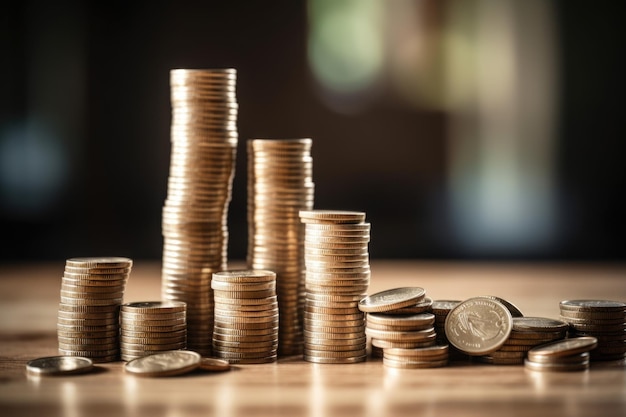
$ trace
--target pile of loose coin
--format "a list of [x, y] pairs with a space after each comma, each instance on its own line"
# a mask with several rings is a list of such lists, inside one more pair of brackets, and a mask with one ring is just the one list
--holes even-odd
[[279, 355], [283, 356], [288, 355], [301, 354], [303, 346], [303, 331], [302, 314], [304, 302], [304, 228], [299, 219], [299, 211], [313, 209], [314, 185], [312, 178], [313, 161], [310, 152], [313, 140], [307, 138], [300, 139], [252, 139], [247, 142], [248, 166], [248, 245], [247, 264], [250, 269], [270, 270], [276, 273], [280, 320], [279, 339]]
[[181, 301], [187, 303], [187, 346], [203, 354], [209, 354], [211, 349], [213, 322], [213, 296], [210, 284], [212, 273], [226, 268], [228, 235], [227, 218], [234, 176], [238, 138], [237, 126], [236, 73], [235, 69], [209, 69], [205, 70], [175, 69], [170, 72], [172, 114], [171, 133], [171, 152], [167, 196], [163, 209], [162, 222], [162, 232], [164, 237], [162, 271], [162, 299], [173, 301]]
[[231, 363], [245, 364], [274, 362], [277, 358], [279, 313], [276, 292], [276, 275], [273, 271], [261, 270], [234, 270], [213, 273], [212, 286], [215, 296], [215, 324], [213, 334], [213, 355], [219, 358], [227, 360]]
[[58, 349], [61, 356], [78, 356], [90, 358], [95, 362], [111, 362], [119, 359], [120, 348], [119, 335], [119, 308], [122, 303], [126, 283], [133, 264], [131, 259], [120, 257], [90, 257], [67, 259], [61, 286], [57, 323]]
[[359, 310], [358, 303], [365, 295], [369, 285], [370, 271], [368, 245], [370, 238], [370, 224], [365, 222], [365, 212], [317, 210], [304, 211], [300, 212], [300, 219], [305, 225], [305, 286], [306, 296], [304, 316], [304, 360], [317, 363], [355, 363], [364, 361], [367, 356], [367, 339], [365, 333], [365, 314]]
[[622, 302], [606, 300], [565, 300], [560, 303], [560, 318], [569, 324], [569, 337], [580, 337], [589, 336], [597, 339], [597, 346], [591, 353], [591, 361], [616, 361], [623, 360], [626, 356], [626, 303]]
[[121, 360], [128, 361], [162, 351], [185, 349], [187, 329], [186, 322], [186, 303], [172, 301], [156, 302], [137, 302], [122, 304], [120, 312], [120, 338]]

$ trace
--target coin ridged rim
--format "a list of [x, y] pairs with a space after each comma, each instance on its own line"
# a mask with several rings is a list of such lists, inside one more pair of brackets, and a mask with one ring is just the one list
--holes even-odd
[[388, 340], [373, 338], [372, 337], [371, 342], [372, 346], [382, 349], [396, 348], [409, 349], [422, 348], [434, 346], [437, 342], [436, 339], [430, 339], [422, 341], [408, 341]]
[[140, 301], [125, 303], [120, 306], [121, 311], [132, 313], [144, 313], [155, 314], [166, 313], [185, 312], [187, 306], [185, 302], [167, 300], [169, 301]]

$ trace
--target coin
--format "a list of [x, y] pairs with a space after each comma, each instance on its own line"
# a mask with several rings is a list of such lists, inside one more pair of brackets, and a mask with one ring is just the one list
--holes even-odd
[[570, 372], [583, 371], [589, 369], [589, 361], [584, 361], [580, 363], [548, 363], [534, 362], [530, 360], [526, 359], [524, 362], [524, 368], [534, 371], [547, 372]]
[[26, 365], [26, 369], [30, 373], [38, 375], [63, 375], [83, 373], [87, 372], [93, 369], [93, 361], [88, 358], [76, 356], [54, 356], [50, 357], [43, 357], [28, 361]]
[[414, 369], [433, 368], [447, 366], [448, 364], [448, 359], [439, 360], [433, 361], [422, 361], [400, 360], [386, 358], [383, 352], [383, 364], [388, 367], [406, 369]]
[[359, 310], [366, 312], [385, 312], [413, 305], [423, 299], [425, 295], [425, 290], [420, 287], [403, 287], [383, 291], [370, 295], [362, 299], [359, 303]]
[[333, 224], [338, 223], [363, 223], [365, 219], [365, 213], [354, 211], [332, 210], [300, 210], [299, 215], [304, 223], [324, 223], [328, 222]]
[[510, 312], [512, 317], [516, 318], [517, 317], [524, 317], [524, 315], [520, 310], [519, 308], [509, 301], [500, 297], [491, 295], [488, 295], [484, 296], [480, 296], [482, 297], [489, 298], [498, 301], [504, 305], [509, 311]]
[[559, 305], [561, 310], [578, 311], [587, 311], [594, 312], [598, 311], [607, 312], [619, 312], [623, 313], [626, 309], [626, 303], [617, 301], [605, 300], [563, 300]]
[[534, 359], [535, 357], [556, 356], [565, 356], [574, 355], [590, 351], [597, 347], [598, 343], [597, 339], [593, 337], [581, 337], [577, 338], [567, 339], [548, 344], [546, 344], [533, 348], [528, 354], [530, 359]]
[[554, 332], [564, 332], [569, 328], [568, 323], [563, 321], [542, 317], [513, 317], [513, 330], [516, 331]]
[[497, 350], [506, 342], [512, 330], [513, 320], [510, 311], [500, 302], [489, 298], [475, 297], [463, 301], [451, 310], [446, 319], [445, 326], [446, 336], [451, 344], [468, 355], [485, 355]]
[[126, 363], [124, 367], [125, 371], [139, 376], [154, 377], [163, 377], [183, 374], [192, 371], [200, 366], [202, 357], [197, 352], [182, 350], [174, 350], [172, 351], [161, 352], [132, 360]]
[[217, 372], [221, 372], [230, 370], [230, 364], [228, 361], [216, 358], [202, 357], [200, 364], [200, 369], [206, 371]]
[[122, 257], [86, 257], [84, 258], [71, 258], [66, 260], [66, 265], [71, 267], [84, 268], [130, 268], [134, 262], [131, 259]]

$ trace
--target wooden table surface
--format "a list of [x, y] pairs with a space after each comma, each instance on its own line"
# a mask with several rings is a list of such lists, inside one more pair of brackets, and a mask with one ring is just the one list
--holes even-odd
[[[258, 416], [279, 415], [302, 416], [441, 416], [626, 416], [626, 368], [623, 364], [603, 365], [594, 363], [589, 371], [568, 373], [545, 373], [528, 371], [522, 366], [499, 366], [454, 361], [447, 368], [403, 370], [385, 368], [379, 359], [351, 365], [322, 365], [305, 362], [299, 357], [284, 358], [273, 364], [236, 366], [228, 373], [194, 373], [184, 376], [164, 378], [143, 378], [124, 373], [122, 362], [98, 365], [96, 371], [85, 375], [58, 377], [35, 377], [25, 374], [27, 360], [57, 354], [55, 327], [61, 277], [65, 264], [61, 263], [21, 265], [0, 265], [0, 416], [149, 416], [153, 417], [206, 416]], [[528, 316], [558, 317], [560, 300], [582, 298], [626, 300], [626, 265], [443, 263], [373, 260], [370, 293], [398, 286], [422, 286], [432, 299], [464, 299], [479, 295], [496, 295], [511, 301]], [[127, 286], [125, 301], [159, 300], [160, 296], [160, 267], [158, 262], [136, 261]]]

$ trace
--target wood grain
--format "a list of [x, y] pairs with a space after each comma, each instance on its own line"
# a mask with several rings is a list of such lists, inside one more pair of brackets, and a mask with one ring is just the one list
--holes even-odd
[[[498, 366], [459, 362], [437, 369], [399, 370], [384, 367], [378, 359], [352, 365], [321, 365], [304, 362], [300, 357], [283, 358], [276, 364], [237, 366], [228, 373], [194, 373], [185, 376], [166, 378], [143, 378], [125, 374], [122, 362], [98, 365], [96, 372], [69, 377], [32, 377], [25, 374], [25, 363], [32, 358], [56, 354], [56, 315], [63, 264], [0, 265], [0, 411], [2, 416], [196, 416], [265, 416], [269, 415], [348, 416], [418, 416], [423, 415], [504, 416], [626, 416], [626, 367], [594, 364], [588, 372], [563, 373], [541, 373], [528, 371], [520, 366]], [[558, 317], [558, 302], [564, 299], [587, 298], [626, 300], [626, 265], [437, 263], [410, 261], [372, 261], [371, 292], [399, 286], [422, 286], [433, 299], [463, 299], [478, 295], [493, 294], [510, 300], [528, 316]], [[160, 296], [159, 263], [136, 261], [127, 286], [126, 301], [158, 300]]]

